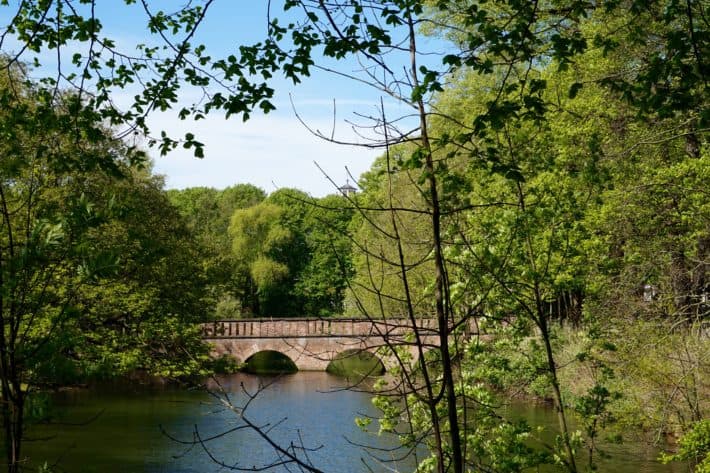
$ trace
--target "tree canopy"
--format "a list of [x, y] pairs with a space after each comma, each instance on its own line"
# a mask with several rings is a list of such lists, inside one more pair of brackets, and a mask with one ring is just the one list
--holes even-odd
[[[399, 363], [392, 384], [381, 382], [382, 429], [398, 433], [406, 450], [425, 443], [432, 455], [420, 463], [420, 471], [518, 471], [552, 463], [573, 472], [595, 468], [602, 431], [624, 424], [698, 436], [708, 407], [707, 352], [709, 224], [707, 203], [710, 31], [705, 2], [692, 0], [523, 1], [501, 0], [282, 1], [271, 5], [267, 37], [218, 57], [193, 39], [215, 0], [191, 2], [166, 13], [148, 1], [123, 3], [142, 7], [149, 37], [136, 51], [122, 51], [103, 31], [94, 0], [0, 2], [10, 18], [0, 40], [20, 43], [19, 51], [2, 57], [2, 108], [2, 315], [5, 328], [0, 343], [3, 418], [10, 471], [17, 471], [25, 383], [41, 370], [26, 361], [54, 343], [66, 349], [54, 335], [82, 313], [102, 340], [131, 353], [127, 366], [135, 366], [137, 346], [111, 340], [112, 325], [140, 332], [152, 315], [179, 322], [196, 320], [179, 311], [193, 303], [197, 281], [177, 288], [165, 283], [167, 257], [182, 264], [180, 277], [206, 275], [213, 301], [223, 301], [224, 313], [329, 315], [352, 307], [368, 315], [408, 317], [418, 357], [415, 361], [388, 347]], [[192, 132], [180, 138], [148, 129], [146, 115], [175, 108], [182, 119], [218, 112], [248, 119], [255, 110], [271, 112], [276, 75], [299, 83], [317, 68], [331, 70], [322, 60], [359, 60], [359, 71], [334, 71], [341, 77], [364, 83], [407, 106], [412, 115], [391, 117], [385, 107], [364, 121], [380, 137], [367, 145], [384, 152], [361, 181], [362, 195], [315, 199], [289, 188], [268, 195], [246, 185], [226, 191], [195, 189], [171, 193], [188, 226], [161, 195], [158, 183], [130, 169], [144, 160], [143, 152], [119, 141], [135, 131], [163, 153], [182, 145], [202, 157], [203, 145]], [[520, 391], [552, 400], [558, 420], [554, 444], [534, 448], [525, 440], [537, 431], [531, 424], [505, 420], [498, 400]], [[423, 314], [436, 318], [437, 349], [426, 353], [416, 325]], [[493, 343], [465, 335], [473, 318], [496, 337]], [[187, 106], [178, 99], [187, 86], [204, 91], [203, 101]], [[116, 200], [87, 184], [132, 175], [132, 180], [110, 181]], [[136, 83], [140, 89], [126, 106], [118, 108], [114, 96]], [[42, 69], [40, 55], [49, 51], [61, 58], [55, 70]], [[634, 357], [652, 338], [659, 343], [649, 362]], [[580, 331], [575, 339], [556, 323], [564, 318]], [[88, 307], [89, 302], [119, 300], [112, 310]], [[198, 249], [179, 237], [187, 229], [197, 236]], [[124, 205], [141, 220], [113, 213]], [[191, 264], [192, 251], [200, 252], [201, 272]], [[171, 334], [159, 333], [150, 339], [172, 344]], [[588, 374], [582, 383], [574, 383], [573, 368]], [[44, 78], [29, 81], [28, 64]], [[619, 400], [638, 396], [632, 409]], [[424, 36], [433, 39], [431, 49], [422, 48]], [[114, 249], [128, 258], [119, 266]], [[114, 283], [108, 291], [98, 281]]]

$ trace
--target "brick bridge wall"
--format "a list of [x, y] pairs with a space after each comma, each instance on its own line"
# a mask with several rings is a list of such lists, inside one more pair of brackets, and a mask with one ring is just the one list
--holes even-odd
[[[404, 319], [390, 319], [379, 321], [372, 321], [361, 319], [324, 319], [290, 318], [288, 319], [265, 319], [223, 320], [202, 324], [203, 338], [212, 345], [213, 357], [229, 354], [241, 362], [247, 361], [251, 356], [260, 351], [271, 350], [279, 352], [289, 357], [296, 365], [299, 370], [325, 370], [330, 362], [339, 354], [345, 352], [366, 350], [374, 353], [385, 344], [407, 346], [415, 361], [417, 357], [417, 349], [408, 341], [412, 335], [411, 321]], [[438, 345], [437, 324], [436, 319], [418, 319], [418, 329], [427, 350]], [[387, 368], [397, 360], [380, 357]]]

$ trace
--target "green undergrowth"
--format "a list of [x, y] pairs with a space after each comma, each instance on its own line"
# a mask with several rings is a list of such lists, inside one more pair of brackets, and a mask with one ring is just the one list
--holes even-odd
[[[561, 389], [567, 410], [584, 426], [587, 421], [602, 438], [616, 441], [622, 438], [661, 445], [679, 438], [707, 416], [710, 409], [710, 379], [707, 362], [710, 358], [710, 341], [693, 326], [678, 327], [659, 320], [648, 321], [636, 320], [633, 324], [620, 322], [602, 327], [554, 327], [552, 339]], [[472, 343], [467, 347], [466, 366], [470, 381], [483, 383], [503, 398], [546, 403], [551, 402], [552, 394], [542, 346], [537, 337], [504, 331], [488, 342]]]

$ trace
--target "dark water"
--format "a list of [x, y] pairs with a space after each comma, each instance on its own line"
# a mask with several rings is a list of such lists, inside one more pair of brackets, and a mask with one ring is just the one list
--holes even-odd
[[[46, 461], [58, 471], [77, 472], [174, 472], [187, 473], [228, 471], [214, 461], [242, 468], [258, 468], [279, 461], [272, 447], [250, 429], [243, 429], [201, 444], [185, 445], [174, 440], [192, 441], [197, 432], [202, 439], [211, 438], [241, 425], [236, 414], [226, 409], [214, 398], [204, 392], [173, 389], [147, 390], [143, 388], [132, 389], [124, 387], [62, 393], [57, 399], [55, 424], [35, 427], [29, 435], [36, 438], [53, 438], [29, 444], [25, 453], [31, 456], [33, 466]], [[339, 389], [344, 386], [344, 379], [320, 372], [301, 372], [296, 374], [265, 378], [244, 374], [235, 375], [222, 380], [222, 386], [235, 404], [242, 407], [248, 398], [244, 390], [254, 394], [262, 383], [271, 383], [248, 406], [246, 415], [286, 447], [292, 442], [308, 448], [307, 456], [316, 467], [328, 472], [352, 472], [369, 471], [366, 463], [376, 472], [385, 472], [396, 466], [400, 471], [413, 471], [413, 463], [397, 462], [381, 465], [358, 445], [374, 445], [386, 449], [397, 444], [394, 438], [365, 433], [354, 423], [354, 417], [376, 414], [368, 394]], [[270, 471], [300, 471], [294, 464]], [[372, 451], [377, 457], [392, 458], [386, 451]]]
[[[217, 462], [246, 469], [257, 468], [280, 461], [272, 446], [250, 429], [241, 429], [225, 434], [241, 425], [237, 414], [224, 408], [216, 399], [205, 392], [180, 389], [151, 389], [121, 386], [65, 393], [57, 397], [54, 424], [34, 427], [29, 435], [38, 440], [27, 445], [26, 454], [31, 457], [30, 472], [45, 461], [54, 466], [54, 471], [79, 472], [143, 472], [147, 473], [168, 472], [185, 473], [230, 471]], [[275, 378], [262, 378], [241, 373], [221, 380], [234, 405], [243, 406], [249, 397], [246, 393], [255, 393], [263, 383], [272, 383], [248, 404], [246, 416], [265, 430], [285, 448], [292, 443], [309, 448], [308, 457], [315, 466], [328, 473], [414, 471], [414, 460], [379, 463], [377, 458], [393, 460], [395, 453], [388, 450], [396, 445], [395, 439], [366, 433], [354, 424], [354, 417], [376, 414], [368, 394], [338, 389], [344, 385], [343, 379], [321, 372], [302, 372]], [[653, 461], [657, 453], [629, 445], [613, 447], [614, 461], [603, 463], [600, 471], [657, 473], [686, 471], [661, 465]], [[521, 408], [515, 413], [544, 424], [554, 422], [551, 412], [543, 408]], [[268, 471], [284, 472], [301, 471], [292, 464]], [[376, 445], [378, 450], [367, 451], [358, 445]]]
[[[620, 443], [598, 442], [599, 451], [595, 453], [593, 460], [599, 472], [620, 473], [689, 473], [688, 466], [679, 463], [664, 465], [657, 461], [659, 450], [650, 444], [628, 441]], [[530, 425], [545, 428], [539, 439], [550, 445], [554, 443], [554, 432], [558, 430], [557, 418], [552, 408], [531, 404], [520, 403], [509, 407], [500, 413], [509, 419], [526, 419]], [[586, 452], [578, 452], [576, 463], [579, 471], [590, 471]], [[553, 467], [541, 468], [543, 473], [559, 471]], [[571, 419], [572, 429], [577, 430], [574, 419]]]

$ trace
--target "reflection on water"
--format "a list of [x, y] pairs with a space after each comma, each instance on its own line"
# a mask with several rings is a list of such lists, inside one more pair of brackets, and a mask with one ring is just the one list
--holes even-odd
[[[28, 433], [31, 438], [45, 440], [29, 443], [25, 453], [31, 457], [31, 471], [45, 461], [56, 466], [55, 471], [78, 472], [166, 472], [187, 473], [228, 471], [215, 461], [241, 468], [259, 468], [280, 460], [271, 446], [251, 429], [242, 429], [238, 414], [227, 409], [205, 391], [170, 388], [149, 390], [143, 387], [121, 385], [60, 394], [57, 398], [56, 416], [52, 425], [37, 426]], [[380, 464], [372, 455], [392, 460], [399, 452], [389, 450], [396, 445], [395, 438], [364, 433], [354, 423], [354, 417], [377, 414], [366, 393], [343, 390], [345, 381], [323, 372], [300, 372], [273, 378], [267, 378], [244, 374], [228, 376], [209, 386], [215, 390], [221, 386], [235, 406], [243, 407], [252, 394], [259, 393], [248, 405], [246, 417], [268, 431], [271, 437], [286, 448], [292, 443], [308, 448], [308, 458], [318, 468], [329, 473], [413, 471], [415, 463], [413, 459]], [[613, 447], [614, 461], [601, 464], [600, 471], [657, 473], [685, 471], [678, 467], [661, 466], [653, 460], [657, 453], [623, 445]], [[521, 406], [507, 413], [512, 417], [523, 416], [536, 425], [554, 424], [554, 414], [545, 408]], [[292, 465], [268, 470], [276, 472], [300, 471]], [[379, 447], [369, 453], [358, 445], [369, 445]], [[195, 439], [211, 439], [202, 445], [193, 443]]]
[[[31, 456], [33, 466], [47, 461], [50, 465], [56, 463], [58, 471], [77, 472], [197, 472], [226, 471], [213, 460], [243, 468], [261, 467], [279, 460], [272, 447], [252, 430], [244, 429], [221, 435], [240, 425], [238, 415], [227, 410], [206, 392], [174, 389], [148, 390], [122, 387], [63, 393], [57, 400], [57, 416], [53, 425], [36, 426], [30, 433], [31, 437], [52, 439], [29, 444], [26, 453]], [[314, 465], [326, 472], [350, 472], [369, 471], [364, 462], [376, 472], [413, 470], [413, 462], [381, 465], [358, 445], [374, 445], [382, 449], [372, 453], [380, 457], [393, 457], [386, 450], [396, 444], [394, 439], [365, 433], [354, 424], [354, 417], [375, 414], [368, 394], [343, 390], [344, 381], [327, 373], [301, 372], [268, 379], [241, 373], [221, 379], [220, 384], [235, 406], [243, 406], [249, 395], [268, 384], [251, 402], [246, 413], [249, 419], [269, 432], [270, 436], [286, 447], [292, 442], [308, 447], [307, 455]], [[167, 436], [184, 441], [215, 438], [203, 445], [180, 444]], [[293, 466], [269, 470], [277, 472], [297, 471]], [[86, 425], [79, 425], [99, 414], [98, 418]]]
[[[622, 443], [598, 442], [599, 451], [595, 452], [593, 460], [599, 472], [624, 473], [688, 473], [687, 467], [678, 463], [667, 465], [660, 464], [657, 460], [659, 453], [658, 449], [644, 443], [630, 442]], [[524, 419], [532, 426], [543, 427], [542, 431], [537, 437], [539, 441], [544, 442], [548, 445], [554, 445], [555, 435], [558, 430], [556, 414], [552, 408], [523, 402], [508, 406], [500, 412], [504, 417], [511, 420]], [[587, 453], [586, 451], [580, 451], [576, 457], [577, 467], [582, 471], [589, 471]], [[542, 473], [558, 471], [551, 467], [541, 469]], [[574, 419], [571, 419], [572, 430], [580, 428], [575, 423]]]

